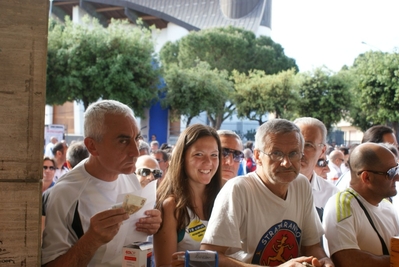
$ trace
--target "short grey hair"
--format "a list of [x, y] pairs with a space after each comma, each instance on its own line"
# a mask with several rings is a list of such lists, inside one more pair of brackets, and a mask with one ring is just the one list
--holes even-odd
[[298, 126], [297, 126], [292, 122], [285, 119], [271, 119], [261, 125], [257, 130], [255, 136], [255, 149], [260, 150], [264, 150], [266, 146], [266, 137], [270, 134], [288, 133], [295, 132], [299, 134], [301, 145], [301, 151], [303, 150], [304, 142], [303, 137]]
[[150, 147], [148, 143], [143, 140], [139, 140], [139, 145], [138, 149], [139, 151], [143, 150], [147, 150], [147, 154], [149, 154], [150, 150]]
[[253, 155], [252, 150], [248, 148], [246, 148], [246, 150], [245, 148], [243, 152], [245, 159], [251, 158]]
[[234, 137], [235, 138], [238, 140], [242, 148], [243, 146], [242, 141], [239, 135], [233, 131], [231, 130], [217, 130], [217, 134], [220, 136]]
[[135, 119], [132, 109], [126, 105], [118, 101], [112, 100], [103, 100], [98, 102], [97, 102], [90, 105], [85, 112], [84, 117], [84, 138], [89, 137], [99, 142], [102, 140], [105, 131], [104, 127], [105, 115], [108, 114], [130, 116]]
[[326, 144], [327, 142], [327, 130], [325, 125], [324, 124], [324, 123], [317, 119], [312, 117], [303, 117], [295, 119], [293, 123], [299, 126], [299, 125], [303, 125], [314, 126], [318, 128], [321, 132], [323, 140], [322, 139], [323, 144]]
[[83, 141], [75, 141], [70, 144], [70, 145], [67, 151], [66, 158], [66, 159], [69, 163], [71, 167], [72, 168], [73, 168], [79, 163], [86, 158], [89, 157], [89, 152], [86, 147]]

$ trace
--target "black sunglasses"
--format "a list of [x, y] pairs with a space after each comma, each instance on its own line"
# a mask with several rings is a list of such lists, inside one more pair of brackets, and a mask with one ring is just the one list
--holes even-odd
[[55, 170], [56, 168], [52, 166], [43, 166], [44, 171], [45, 170], [50, 169], [51, 170]]
[[244, 156], [243, 152], [236, 150], [226, 148], [222, 148], [222, 154], [224, 158], [228, 157], [231, 153], [234, 161], [237, 162], [241, 162]]
[[140, 168], [137, 170], [137, 174], [144, 177], [148, 176], [152, 173], [155, 179], [161, 178], [163, 173], [162, 172], [161, 170], [146, 168]]
[[319, 167], [325, 167], [327, 166], [329, 162], [328, 160], [320, 159], [318, 160], [316, 165]]

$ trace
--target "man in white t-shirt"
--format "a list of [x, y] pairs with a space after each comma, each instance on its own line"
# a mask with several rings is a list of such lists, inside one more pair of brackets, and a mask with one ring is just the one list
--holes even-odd
[[161, 221], [160, 211], [152, 209], [144, 212], [147, 217], [141, 219], [134, 225], [132, 221], [124, 221], [130, 218], [124, 208], [111, 208], [120, 201], [116, 201], [121, 195], [142, 190], [137, 178], [133, 173], [138, 155], [138, 142], [141, 138], [140, 130], [131, 110], [128, 106], [114, 100], [103, 100], [89, 106], [85, 113], [85, 120], [84, 130], [85, 136], [84, 143], [90, 153], [89, 158], [85, 159], [66, 174], [62, 176], [52, 188], [48, 196], [46, 207], [46, 221], [43, 235], [42, 254], [42, 263], [44, 267], [96, 266], [111, 266], [120, 267], [122, 263], [122, 250], [117, 247], [132, 243], [141, 234], [134, 231], [144, 232], [144, 238], [158, 231]]
[[399, 179], [399, 168], [395, 156], [386, 146], [372, 143], [365, 143], [358, 146], [351, 152], [349, 162], [351, 177], [350, 187], [344, 191], [338, 193], [328, 201], [325, 209], [323, 221], [327, 242], [332, 259], [337, 266], [348, 267], [362, 267], [367, 266], [390, 267], [389, 251], [390, 247], [390, 238], [399, 235], [399, 225], [398, 216], [391, 203], [384, 198], [392, 197], [397, 194], [395, 184]]
[[324, 208], [329, 198], [339, 191], [337, 187], [331, 183], [316, 174], [314, 170], [318, 160], [325, 152], [326, 148], [326, 144], [327, 130], [324, 124], [319, 119], [308, 117], [303, 117], [295, 120], [294, 122], [300, 129], [305, 142], [304, 149], [304, 155], [301, 160], [301, 168], [300, 172], [307, 177], [311, 184], [315, 206], [319, 215], [320, 219], [322, 219]]
[[308, 180], [304, 176], [299, 174], [304, 143], [299, 128], [291, 122], [283, 119], [272, 119], [260, 126], [256, 133], [255, 140], [254, 158], [257, 165], [256, 171], [230, 180], [226, 183], [217, 196], [207, 230], [202, 241], [201, 249], [205, 249], [217, 251], [219, 255], [219, 266], [249, 266], [250, 263], [254, 265], [283, 266], [300, 266], [304, 261], [319, 267], [329, 267], [334, 266], [332, 262], [326, 255], [320, 244], [320, 240], [323, 233], [322, 227], [313, 203], [312, 190]]

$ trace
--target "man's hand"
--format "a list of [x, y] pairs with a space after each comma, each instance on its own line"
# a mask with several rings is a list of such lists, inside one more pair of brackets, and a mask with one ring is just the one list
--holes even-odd
[[118, 232], [121, 225], [123, 221], [129, 218], [129, 216], [122, 207], [117, 209], [112, 209], [101, 212], [93, 216], [90, 220], [90, 225], [88, 230], [84, 235], [89, 235], [97, 246], [100, 246], [107, 243], [113, 239]]
[[149, 210], [145, 211], [145, 215], [147, 215], [147, 217], [141, 218], [139, 220], [136, 224], [136, 230], [142, 232], [146, 233], [150, 235], [157, 233], [160, 227], [162, 221], [161, 217], [161, 213], [160, 211], [156, 209], [151, 209], [153, 210]]

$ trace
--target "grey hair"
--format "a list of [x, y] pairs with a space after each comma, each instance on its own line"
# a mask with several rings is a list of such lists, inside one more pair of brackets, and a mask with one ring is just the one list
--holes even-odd
[[244, 156], [247, 160], [247, 158], [251, 158], [253, 154], [251, 149], [247, 148], [245, 150], [244, 148], [243, 154], [244, 152]]
[[217, 134], [220, 136], [234, 137], [235, 138], [238, 140], [242, 148], [242, 145], [243, 147], [242, 141], [239, 135], [233, 131], [231, 130], [217, 130]]
[[256, 132], [255, 137], [255, 149], [261, 150], [265, 149], [266, 145], [265, 140], [266, 142], [266, 136], [270, 134], [287, 133], [295, 132], [299, 134], [301, 145], [301, 151], [303, 150], [304, 142], [303, 137], [298, 126], [297, 126], [292, 122], [285, 119], [271, 119], [266, 122], [259, 127]]
[[318, 127], [322, 134], [323, 141], [323, 145], [327, 143], [326, 137], [327, 139], [327, 130], [325, 125], [324, 124], [324, 123], [317, 119], [312, 117], [302, 117], [294, 120], [293, 123], [297, 125], [305, 125]]
[[66, 159], [70, 164], [72, 168], [73, 168], [84, 159], [88, 157], [89, 157], [89, 152], [86, 147], [83, 141], [74, 141], [76, 142], [72, 142], [67, 151], [66, 158]]
[[101, 141], [104, 133], [104, 127], [105, 115], [108, 114], [130, 116], [134, 117], [132, 109], [126, 105], [120, 102], [113, 100], [103, 100], [98, 102], [91, 104], [87, 109], [84, 116], [84, 137], [88, 137], [92, 138], [97, 141]]
[[139, 140], [139, 148], [138, 146], [139, 151], [144, 150], [144, 148], [147, 152], [148, 155], [150, 151], [150, 147], [148, 143], [143, 140]]

